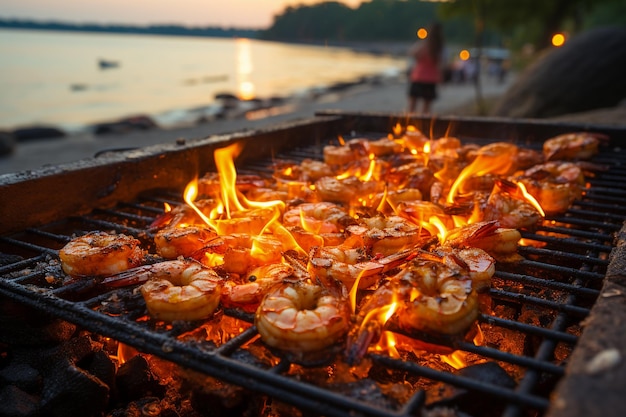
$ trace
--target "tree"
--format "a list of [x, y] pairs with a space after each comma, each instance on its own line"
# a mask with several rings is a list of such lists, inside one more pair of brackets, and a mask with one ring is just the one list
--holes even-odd
[[618, 8], [621, 2], [616, 0], [457, 0], [442, 5], [441, 12], [443, 16], [473, 15], [477, 21], [482, 22], [485, 28], [491, 28], [506, 34], [512, 35], [516, 34], [525, 43], [530, 43], [538, 49], [542, 49], [550, 45], [552, 35], [561, 31], [567, 31], [572, 34], [578, 32], [584, 28], [587, 17], [591, 15], [593, 11], [606, 6]]

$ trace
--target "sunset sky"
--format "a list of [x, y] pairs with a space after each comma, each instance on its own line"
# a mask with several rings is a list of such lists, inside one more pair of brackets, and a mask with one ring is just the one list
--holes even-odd
[[[151, 24], [168, 23], [195, 26], [232, 26], [252, 28], [265, 28], [272, 24], [274, 14], [280, 13], [288, 5], [321, 3], [323, 0], [103, 0], [0, 0], [0, 18], [11, 18], [88, 23]], [[364, 0], [341, 0], [345, 4], [355, 8]]]

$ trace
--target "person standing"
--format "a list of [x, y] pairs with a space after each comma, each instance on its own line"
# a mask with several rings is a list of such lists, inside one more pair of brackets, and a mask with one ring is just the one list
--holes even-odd
[[437, 98], [437, 86], [442, 80], [443, 53], [444, 43], [442, 26], [439, 22], [435, 22], [431, 26], [424, 41], [416, 43], [410, 50], [410, 54], [414, 62], [410, 74], [410, 83], [408, 95], [408, 109], [409, 113], [414, 113], [417, 109], [418, 100], [423, 100], [422, 113], [429, 114], [432, 101]]

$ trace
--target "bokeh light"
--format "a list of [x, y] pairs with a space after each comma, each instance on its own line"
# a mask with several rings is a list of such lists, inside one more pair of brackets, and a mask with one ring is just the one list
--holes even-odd
[[459, 52], [459, 58], [464, 61], [468, 60], [470, 58], [470, 54], [468, 50], [464, 49]]
[[419, 28], [417, 32], [417, 37], [420, 39], [424, 39], [427, 37], [428, 33], [426, 29], [424, 28]]
[[552, 40], [552, 45], [556, 47], [558, 47], [562, 46], [565, 42], [565, 38], [564, 34], [560, 33], [556, 33], [558, 34], [553, 35]]

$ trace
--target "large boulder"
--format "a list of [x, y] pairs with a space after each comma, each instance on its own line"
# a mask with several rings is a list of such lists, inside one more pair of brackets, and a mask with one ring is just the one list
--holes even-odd
[[626, 97], [626, 28], [616, 27], [606, 27], [591, 30], [571, 39], [559, 48], [551, 49], [521, 73], [518, 78], [496, 105], [493, 111], [494, 116], [522, 118], [543, 118], [607, 107], [615, 106]]

